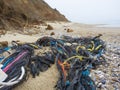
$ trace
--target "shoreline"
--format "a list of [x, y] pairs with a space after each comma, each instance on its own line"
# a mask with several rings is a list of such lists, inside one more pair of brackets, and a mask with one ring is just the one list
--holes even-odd
[[85, 23], [79, 22], [81, 23], [77, 22], [72, 22], [74, 23], [78, 24], [77, 23], [79, 24], [90, 25], [98, 27], [109, 28], [120, 28], [120, 24], [114, 24], [102, 23], [94, 24], [96, 23]]

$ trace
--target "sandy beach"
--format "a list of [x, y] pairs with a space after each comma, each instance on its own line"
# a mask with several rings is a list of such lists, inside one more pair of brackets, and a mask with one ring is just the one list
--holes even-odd
[[[45, 30], [46, 26], [39, 25], [35, 25], [31, 28], [29, 28], [29, 31], [26, 27], [24, 30], [25, 30], [24, 32], [15, 30], [16, 31], [8, 31], [5, 35], [1, 35], [0, 40], [1, 41], [8, 41], [9, 43], [13, 40], [19, 40], [23, 42], [34, 42], [39, 38], [45, 36], [51, 36], [50, 33], [53, 32], [56, 34], [51, 37], [54, 37], [59, 38], [63, 35], [66, 35], [76, 37], [80, 37], [95, 36], [99, 34], [101, 34], [104, 36], [100, 37], [107, 43], [115, 44], [115, 45], [119, 46], [120, 44], [120, 28], [115, 27], [117, 28], [98, 27], [96, 27], [100, 25], [89, 25], [76, 23], [68, 22], [69, 23], [63, 22], [47, 22], [47, 24], [49, 24], [55, 29], [53, 30]], [[28, 79], [29, 80], [27, 80], [21, 84], [17, 86], [14, 90], [54, 90], [54, 87], [58, 79], [59, 75], [58, 71], [57, 70], [56, 65], [52, 65], [47, 71], [39, 73], [41, 74], [35, 78], [32, 78], [31, 74]], [[74, 31], [72, 32], [67, 32], [66, 28], [67, 29], [71, 29]], [[35, 32], [38, 34], [30, 34], [28, 33], [33, 33]], [[110, 89], [106, 89], [106, 90], [110, 90]], [[111, 88], [113, 88], [112, 85]], [[111, 89], [111, 90], [115, 90], [113, 89]]]
[[[25, 27], [23, 31], [8, 31], [7, 34], [1, 36], [0, 41], [5, 41], [5, 40], [9, 42], [11, 42], [11, 40], [20, 40], [24, 42], [25, 41], [30, 42], [34, 41], [33, 42], [37, 40], [39, 38], [45, 36], [50, 36], [50, 33], [53, 32], [56, 34], [52, 36], [55, 37], [59, 38], [62, 35], [66, 35], [75, 37], [90, 36], [94, 36], [100, 34], [100, 33], [104, 35], [103, 36], [102, 38], [105, 40], [111, 40], [110, 38], [114, 38], [112, 40], [113, 40], [118, 37], [119, 40], [120, 32], [120, 28], [104, 27], [96, 27], [100, 25], [90, 25], [84, 24], [74, 23], [68, 22], [70, 23], [62, 22], [49, 22], [46, 24], [51, 24], [49, 25], [53, 26], [54, 30], [45, 30], [46, 26], [36, 25], [35, 25], [32, 27], [28, 29], [28, 28], [26, 29]], [[70, 32], [68, 33], [66, 29], [72, 29], [73, 31], [74, 32]], [[33, 34], [36, 33], [38, 34]], [[31, 34], [32, 32], [32, 36]]]

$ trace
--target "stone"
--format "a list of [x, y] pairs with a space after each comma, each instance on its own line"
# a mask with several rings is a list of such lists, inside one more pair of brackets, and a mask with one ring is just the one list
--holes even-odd
[[47, 25], [46, 31], [47, 30], [53, 30], [53, 27], [51, 25]]
[[51, 35], [51, 36], [56, 34], [53, 32], [52, 31], [50, 35]]
[[97, 86], [99, 88], [103, 87], [102, 86], [102, 83], [98, 83]]
[[102, 79], [101, 82], [102, 84], [106, 84], [106, 80], [104, 79]]
[[67, 32], [73, 32], [73, 30], [71, 29], [67, 29]]
[[6, 31], [4, 30], [0, 30], [0, 35], [5, 35], [6, 33]]
[[0, 46], [3, 47], [7, 47], [8, 45], [8, 41], [2, 41], [1, 43], [0, 41]]

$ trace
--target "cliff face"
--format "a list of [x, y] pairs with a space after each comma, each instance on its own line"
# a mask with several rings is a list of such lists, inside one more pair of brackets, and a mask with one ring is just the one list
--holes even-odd
[[14, 25], [15, 24], [19, 24], [20, 26], [21, 22], [23, 25], [25, 21], [28, 20], [31, 22], [34, 21], [45, 21], [43, 20], [52, 21], [68, 21], [65, 17], [65, 16], [60, 14], [56, 9], [52, 9], [49, 5], [42, 0], [0, 0], [0, 25], [7, 26], [8, 23], [8, 25], [10, 24]]

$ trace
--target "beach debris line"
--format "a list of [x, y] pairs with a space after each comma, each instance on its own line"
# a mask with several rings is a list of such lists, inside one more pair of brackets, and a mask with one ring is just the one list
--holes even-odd
[[[106, 45], [105, 44], [100, 38], [101, 34], [97, 36], [93, 37], [83, 37], [75, 38], [68, 36], [64, 36], [63, 35], [61, 39], [56, 39], [52, 37], [44, 37], [40, 38], [34, 43], [21, 43], [16, 41], [12, 41], [12, 46], [8, 46], [12, 52], [9, 56], [4, 58], [0, 59], [0, 90], [8, 90], [14, 87], [15, 87], [16, 83], [18, 86], [20, 82], [24, 81], [28, 73], [27, 72], [29, 70], [33, 77], [34, 78], [42, 72], [46, 71], [50, 66], [56, 62], [57, 67], [60, 74], [59, 77], [58, 81], [55, 87], [56, 89], [57, 90], [96, 90], [96, 86], [95, 82], [90, 76], [90, 71], [93, 69], [98, 68], [98, 66], [103, 64], [105, 63], [105, 59], [103, 55], [104, 54]], [[49, 47], [49, 50], [40, 54], [35, 54], [35, 49], [40, 50], [46, 48], [44, 47]], [[3, 52], [4, 51], [1, 51], [1, 56]], [[4, 47], [0, 47], [1, 50]]]

